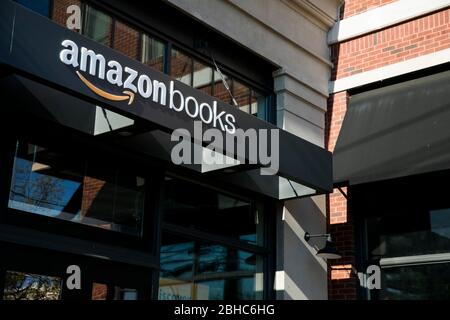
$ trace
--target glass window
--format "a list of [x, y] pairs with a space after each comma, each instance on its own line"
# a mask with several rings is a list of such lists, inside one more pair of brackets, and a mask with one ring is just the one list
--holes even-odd
[[66, 220], [72, 220], [79, 214], [81, 207], [83, 175], [83, 166], [74, 163], [62, 155], [36, 145], [24, 143], [18, 143], [17, 146], [10, 192], [9, 203], [9, 207], [14, 209]]
[[250, 88], [235, 80], [233, 80], [233, 96], [235, 99], [237, 103], [240, 110], [251, 114], [250, 96], [250, 92], [251, 92]]
[[140, 36], [138, 31], [131, 27], [117, 20], [114, 24], [114, 39], [113, 48], [123, 54], [132, 59], [138, 59], [139, 55], [138, 53], [139, 43]]
[[114, 295], [113, 300], [137, 300], [138, 298], [138, 294], [136, 289], [125, 288], [117, 287], [119, 286], [114, 286]]
[[349, 190], [352, 201], [352, 210], [356, 216], [362, 217], [360, 227], [365, 236], [365, 242], [363, 247], [364, 267], [371, 265], [379, 265], [381, 269], [381, 290], [368, 290], [368, 296], [373, 299], [449, 299], [450, 280], [445, 271], [450, 265], [450, 204], [447, 189], [436, 187], [438, 181], [447, 181], [450, 176], [450, 171], [442, 171], [353, 186]]
[[266, 109], [266, 105], [267, 97], [253, 90], [252, 89], [251, 98], [251, 109], [250, 113], [255, 116], [256, 116], [261, 119], [266, 119], [266, 113], [265, 115]]
[[230, 78], [225, 74], [214, 71], [213, 95], [213, 96], [219, 100], [229, 104], [232, 104], [232, 102], [230, 94], [228, 90], [231, 92], [231, 78]]
[[118, 286], [99, 283], [92, 283], [91, 296], [91, 300], [138, 300], [138, 293], [136, 289], [124, 288]]
[[389, 268], [384, 268], [381, 273], [381, 289], [379, 293], [379, 298], [385, 300], [450, 300], [450, 275], [448, 271], [450, 267], [450, 263], [439, 263], [437, 264], [429, 264], [404, 266]]
[[57, 277], [13, 271], [7, 271], [6, 273], [3, 297], [4, 300], [61, 300], [62, 279]]
[[47, 17], [49, 16], [50, 8], [50, 0], [15, 0], [19, 3], [33, 11], [34, 11], [42, 15]]
[[253, 244], [263, 245], [263, 214], [250, 202], [241, 200], [218, 192], [214, 190], [179, 179], [167, 177], [165, 183], [165, 194], [163, 206], [165, 221], [174, 224], [234, 239]]
[[81, 207], [80, 216], [81, 223], [99, 227], [105, 229], [135, 235], [140, 235], [141, 231], [143, 211], [145, 179], [141, 177], [124, 173], [120, 170], [114, 169], [106, 169], [99, 164], [95, 165], [88, 164], [87, 171], [83, 184], [83, 199]]
[[100, 11], [95, 9], [90, 6], [86, 6], [85, 19], [84, 25], [82, 29], [82, 33], [93, 40], [106, 46], [111, 46], [111, 41], [112, 21], [111, 17]]
[[8, 207], [14, 209], [54, 218], [79, 223], [134, 235], [140, 235], [142, 222], [145, 179], [135, 175], [131, 175], [115, 169], [106, 169], [104, 165], [87, 164], [83, 161], [78, 161], [67, 155], [42, 147], [33, 144], [18, 142], [16, 151]]
[[212, 94], [212, 88], [213, 72], [212, 68], [201, 63], [197, 61], [194, 61], [193, 83], [193, 87], [197, 89], [202, 91], [207, 94], [210, 95]]
[[192, 58], [175, 49], [172, 49], [171, 56], [170, 76], [188, 85], [192, 85], [192, 76], [193, 62]]
[[429, 212], [412, 211], [405, 215], [398, 215], [394, 214], [381, 217], [372, 217], [367, 219], [368, 241], [368, 245], [369, 253], [372, 259], [377, 259], [402, 256], [430, 254], [443, 253], [450, 252], [450, 208], [443, 208], [427, 211]]
[[143, 33], [142, 38], [142, 63], [162, 72], [164, 71], [164, 65], [165, 45], [164, 43], [153, 38]]
[[161, 266], [159, 296], [159, 300], [211, 300], [234, 299], [245, 300], [262, 299], [263, 288], [262, 281], [262, 257], [252, 253], [220, 245], [191, 240], [165, 233], [162, 240], [161, 249]]

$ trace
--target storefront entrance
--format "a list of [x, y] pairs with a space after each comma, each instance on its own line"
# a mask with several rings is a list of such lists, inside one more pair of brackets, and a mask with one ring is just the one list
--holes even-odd
[[[261, 112], [265, 100], [250, 91], [244, 95], [245, 112], [229, 104], [231, 100], [219, 102], [214, 92], [199, 88], [195, 75], [197, 63], [190, 57], [187, 63], [193, 66], [188, 85], [184, 74], [168, 72], [183, 55], [176, 53], [162, 70], [156, 70], [144, 60], [128, 57], [92, 38], [72, 31], [11, 1], [1, 1], [0, 14], [6, 23], [0, 25], [1, 33], [14, 35], [0, 42], [0, 65], [0, 92], [4, 100], [15, 102], [0, 110], [1, 117], [8, 124], [0, 127], [2, 150], [0, 154], [0, 292], [3, 299], [272, 299], [275, 270], [275, 220], [282, 200], [326, 193], [332, 190], [331, 154], [315, 145], [254, 116]], [[251, 157], [250, 146], [241, 159], [229, 142], [216, 150], [240, 160], [230, 168], [219, 162], [209, 166], [203, 155], [206, 142], [195, 138], [197, 119], [203, 129], [214, 129], [221, 137], [239, 141], [237, 131], [273, 133], [276, 138], [270, 145], [271, 155], [277, 154], [277, 168], [272, 175], [261, 174], [261, 168], [269, 166], [259, 152]], [[133, 71], [123, 81], [137, 87], [138, 94], [131, 93], [125, 102], [121, 96], [123, 90], [103, 76], [103, 61], [116, 61], [119, 68]], [[173, 131], [186, 129], [190, 136], [185, 150], [202, 150], [200, 161], [190, 156], [182, 163], [173, 160]], [[70, 54], [66, 45], [79, 52], [96, 52], [89, 59], [89, 72], [85, 67], [88, 60], [67, 64]], [[78, 268], [80, 272], [80, 289], [71, 289], [67, 285]], [[90, 18], [105, 16], [94, 10], [86, 9]], [[227, 76], [234, 91], [238, 88], [237, 82]], [[188, 101], [197, 110], [188, 113]], [[212, 116], [204, 118], [202, 106]], [[98, 61], [98, 78], [93, 75]], [[139, 87], [147, 83], [145, 92]]]
[[93, 257], [85, 257], [45, 250], [20, 246], [2, 245], [1, 272], [0, 287], [3, 300], [70, 300], [74, 299], [93, 300], [130, 300], [145, 299], [151, 296], [151, 270], [145, 268], [135, 267], [120, 263], [116, 263]]

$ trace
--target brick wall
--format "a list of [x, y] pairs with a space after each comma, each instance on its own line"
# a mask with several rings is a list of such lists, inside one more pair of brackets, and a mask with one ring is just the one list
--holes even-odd
[[138, 52], [139, 46], [140, 36], [138, 31], [127, 25], [116, 20], [114, 27], [115, 28], [114, 35], [114, 43], [113, 48], [118, 51], [130, 58], [137, 60], [140, 59], [140, 53]]
[[386, 29], [338, 44], [332, 45], [332, 61], [335, 65], [332, 75], [332, 80], [338, 79], [374, 69], [387, 65], [399, 62], [445, 49], [450, 48], [450, 9], [439, 12]]
[[[442, 50], [450, 47], [450, 9], [446, 9], [372, 33], [331, 46], [331, 57], [334, 67], [332, 71], [331, 80], [339, 79]], [[357, 299], [358, 280], [354, 271], [355, 261], [355, 233], [351, 205], [347, 203], [347, 198], [336, 188], [327, 198], [327, 209], [328, 213], [327, 228], [333, 239], [339, 252], [343, 255], [342, 259], [330, 260], [328, 264], [328, 281], [329, 299]], [[328, 108], [326, 116], [325, 147], [333, 153], [348, 105], [349, 97], [348, 92], [340, 92], [330, 95], [328, 102]], [[346, 0], [340, 15], [345, 18], [391, 2], [393, 0]], [[344, 194], [348, 191], [343, 188]]]
[[328, 264], [328, 289], [329, 299], [334, 300], [353, 300], [357, 298], [357, 277], [353, 268], [355, 264], [355, 248], [354, 225], [353, 217], [347, 205], [347, 200], [344, 194], [347, 194], [347, 188], [341, 188], [342, 192], [338, 189], [334, 189], [333, 193], [328, 196], [328, 205], [329, 209], [328, 220], [328, 232], [332, 235], [332, 239], [342, 257], [341, 259], [334, 260], [330, 260]]
[[343, 18], [347, 18], [351, 16], [359, 14], [368, 10], [388, 4], [396, 1], [398, 0], [346, 0], [344, 5], [341, 7], [341, 11], [340, 13], [341, 19]]
[[[334, 189], [333, 193], [327, 196], [327, 228], [337, 249], [342, 255], [342, 259], [330, 260], [328, 264], [328, 291], [329, 299], [333, 300], [340, 299], [351, 300], [357, 298], [357, 278], [352, 268], [355, 264], [355, 241], [353, 219], [352, 215], [348, 207], [346, 198], [342, 193], [347, 194], [347, 188], [341, 188], [342, 192], [338, 189]], [[347, 92], [340, 92], [331, 96], [328, 101], [328, 108], [326, 120], [326, 147], [329, 151], [333, 151], [338, 137], [347, 108], [348, 100], [348, 96]]]
[[[109, 36], [104, 44], [111, 47], [125, 55], [133, 59], [138, 60], [140, 59], [139, 45], [140, 39], [139, 31], [117, 20], [112, 24], [110, 25]], [[66, 27], [66, 22], [70, 14], [67, 13], [67, 8], [71, 5], [77, 5], [81, 7], [82, 1], [76, 0], [54, 0], [53, 3], [51, 15], [51, 19], [60, 25]], [[113, 33], [113, 27], [114, 29], [114, 43], [112, 43]]]

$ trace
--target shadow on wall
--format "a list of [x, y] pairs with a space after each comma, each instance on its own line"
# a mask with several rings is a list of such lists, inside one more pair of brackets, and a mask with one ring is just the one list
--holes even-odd
[[304, 239], [305, 232], [316, 233], [324, 233], [326, 229], [325, 202], [325, 196], [317, 196], [315, 197], [286, 201], [281, 222], [283, 227], [277, 229], [283, 231], [278, 233], [278, 243], [283, 245], [282, 250], [277, 250], [278, 257], [277, 274], [278, 280], [276, 284], [277, 295], [281, 299], [308, 300], [327, 299], [327, 265], [325, 260], [316, 256], [317, 248], [323, 247], [324, 243], [323, 239], [315, 239], [307, 243]]

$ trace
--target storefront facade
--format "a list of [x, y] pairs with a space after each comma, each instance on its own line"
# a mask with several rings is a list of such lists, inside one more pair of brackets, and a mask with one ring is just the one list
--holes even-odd
[[[278, 8], [279, 12], [319, 36], [313, 47], [305, 48], [305, 40], [279, 30], [275, 18], [264, 21], [258, 6], [237, 8], [241, 5], [212, 0], [208, 5], [181, 1], [162, 1], [147, 5], [139, 2], [45, 0], [41, 1], [5, 1], [1, 11], [2, 32], [12, 36], [3, 38], [1, 45], [2, 91], [5, 101], [14, 102], [14, 108], [3, 108], [1, 117], [9, 122], [2, 128], [1, 213], [1, 290], [3, 299], [160, 299], [164, 300], [223, 299], [327, 299], [326, 265], [303, 239], [304, 232], [319, 233], [325, 231], [325, 193], [331, 191], [331, 155], [323, 149], [326, 86], [330, 70], [326, 44], [326, 33], [331, 25], [335, 6], [333, 0], [316, 9], [293, 2], [265, 2], [266, 9]], [[170, 160], [170, 131], [181, 128], [193, 133], [193, 118], [226, 134], [233, 134], [235, 129], [269, 129], [280, 127], [280, 168], [277, 176], [258, 176], [260, 163], [228, 169], [173, 164]], [[77, 269], [82, 273], [80, 289], [69, 288], [67, 282]], [[274, 47], [290, 43], [281, 53], [270, 53]], [[288, 60], [296, 53], [305, 60], [305, 64]], [[248, 34], [236, 30], [246, 24], [251, 27]], [[261, 34], [271, 23], [272, 33]]]

